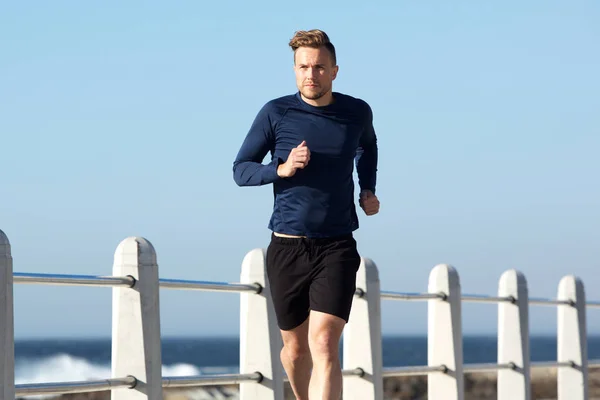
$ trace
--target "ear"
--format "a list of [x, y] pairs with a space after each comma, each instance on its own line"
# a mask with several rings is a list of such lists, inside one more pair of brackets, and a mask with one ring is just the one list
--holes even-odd
[[333, 69], [333, 73], [332, 80], [335, 80], [337, 76], [339, 69], [340, 68], [336, 65]]

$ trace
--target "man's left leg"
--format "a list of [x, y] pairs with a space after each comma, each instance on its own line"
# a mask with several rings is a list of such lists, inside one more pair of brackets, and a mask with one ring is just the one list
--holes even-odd
[[336, 316], [312, 310], [310, 315], [309, 338], [309, 346], [312, 357], [313, 366], [309, 389], [309, 398], [323, 400], [338, 400], [341, 398], [342, 386], [342, 380], [341, 367], [339, 357], [339, 344], [342, 332], [346, 322], [342, 319]]
[[339, 345], [342, 332], [349, 318], [350, 311], [356, 288], [356, 273], [360, 265], [361, 260], [356, 247], [356, 243], [351, 234], [343, 237], [315, 241], [313, 250], [314, 262], [312, 274], [313, 278], [310, 290], [310, 303], [309, 346], [313, 361], [313, 368], [309, 389], [310, 399], [327, 400], [340, 400], [342, 391], [342, 378], [339, 354]]

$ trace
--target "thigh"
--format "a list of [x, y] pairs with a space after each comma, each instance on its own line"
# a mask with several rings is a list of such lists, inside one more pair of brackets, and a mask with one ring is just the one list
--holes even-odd
[[271, 295], [279, 328], [283, 330], [291, 330], [302, 324], [309, 316], [309, 269], [304, 260], [305, 256], [303, 247], [292, 239], [283, 239], [274, 236], [266, 253], [266, 271]]
[[348, 322], [350, 311], [356, 288], [356, 274], [361, 262], [361, 258], [357, 250], [355, 240], [351, 237], [322, 247], [319, 259], [318, 269], [310, 290], [310, 301], [311, 309], [332, 315]]
[[319, 355], [337, 353], [341, 336], [346, 322], [341, 318], [337, 316], [313, 310], [311, 310], [310, 316], [309, 339], [309, 348], [312, 354]]
[[294, 328], [287, 330], [281, 330], [281, 333], [283, 344], [286, 348], [291, 354], [300, 355], [305, 354], [310, 352], [308, 339], [309, 325], [310, 316], [298, 326]]

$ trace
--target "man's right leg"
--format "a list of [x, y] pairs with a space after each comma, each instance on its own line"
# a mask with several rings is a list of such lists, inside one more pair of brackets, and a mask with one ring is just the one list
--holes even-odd
[[311, 376], [312, 366], [312, 360], [308, 342], [309, 322], [307, 318], [301, 325], [290, 330], [281, 330], [282, 337], [284, 346], [281, 351], [281, 361], [289, 379], [291, 387], [297, 400], [309, 400], [309, 384]]
[[278, 325], [280, 329], [284, 345], [281, 351], [280, 358], [297, 400], [308, 400], [308, 389], [312, 366], [312, 361], [308, 341], [309, 307], [309, 288], [311, 276], [311, 269], [307, 262], [306, 253], [306, 248], [301, 238], [286, 238], [273, 236], [266, 255], [266, 266], [270, 290], [275, 310]]

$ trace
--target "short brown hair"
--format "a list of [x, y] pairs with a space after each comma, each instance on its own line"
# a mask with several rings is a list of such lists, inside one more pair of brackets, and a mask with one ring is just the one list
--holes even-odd
[[313, 29], [308, 31], [296, 31], [289, 43], [289, 45], [295, 53], [298, 48], [303, 47], [319, 48], [324, 46], [329, 51], [332, 57], [333, 65], [337, 64], [335, 48], [328, 36], [324, 31], [317, 29]]

